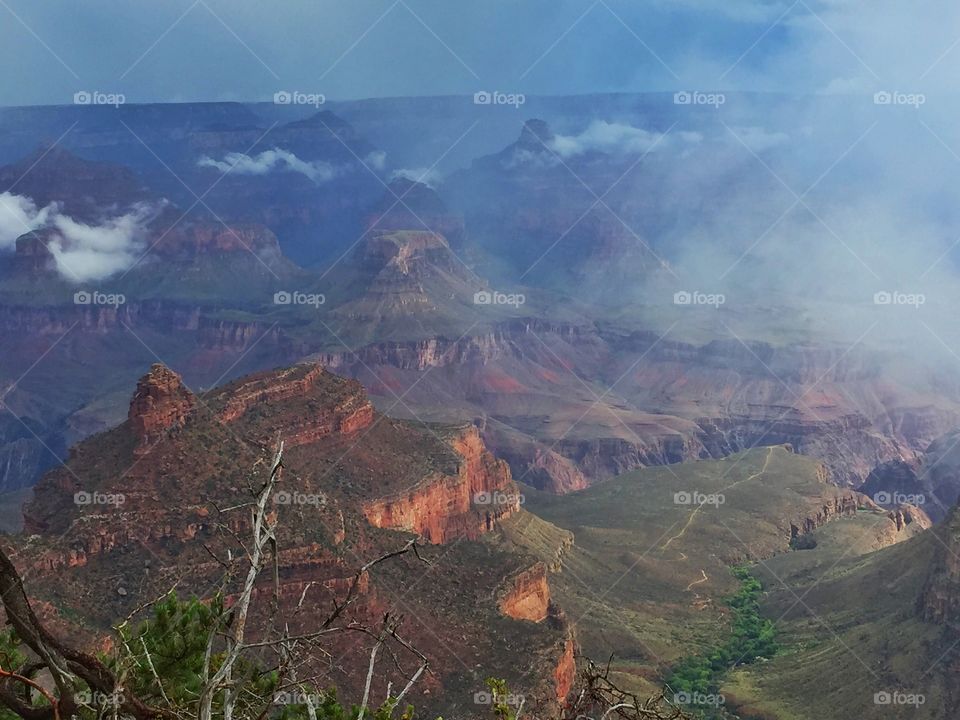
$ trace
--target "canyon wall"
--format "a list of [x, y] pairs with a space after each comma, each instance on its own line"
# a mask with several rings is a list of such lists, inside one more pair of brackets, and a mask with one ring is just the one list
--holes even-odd
[[510, 515], [519, 509], [520, 499], [506, 463], [495, 458], [485, 447], [476, 428], [471, 425], [452, 437], [449, 442], [460, 458], [456, 474], [433, 473], [405, 492], [365, 502], [363, 508], [367, 520], [374, 526], [415, 532], [432, 543], [442, 544], [458, 538], [474, 539], [493, 528], [500, 519]]
[[542, 562], [520, 572], [508, 579], [506, 586], [499, 600], [499, 608], [502, 613], [515, 619], [524, 620], [532, 622], [541, 622], [548, 617], [551, 600], [546, 568]]

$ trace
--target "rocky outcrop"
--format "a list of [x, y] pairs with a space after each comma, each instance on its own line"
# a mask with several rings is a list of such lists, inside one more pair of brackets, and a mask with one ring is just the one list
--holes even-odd
[[257, 440], [268, 445], [279, 433], [288, 449], [314, 443], [331, 436], [350, 436], [370, 426], [374, 422], [375, 411], [359, 383], [350, 381], [337, 385], [337, 391], [329, 394], [323, 404], [311, 403], [295, 412], [285, 412], [281, 409], [286, 404], [326, 392], [325, 388], [319, 386], [329, 384], [331, 377], [321, 366], [307, 364], [276, 372], [258, 374], [232, 384], [226, 390], [212, 393], [211, 398], [223, 423], [235, 423], [255, 409], [262, 418], [262, 434]]
[[564, 643], [563, 650], [556, 667], [554, 671], [554, 680], [557, 700], [562, 703], [569, 695], [572, 690], [576, 677], [575, 648], [575, 642], [571, 631]]
[[795, 539], [813, 531], [831, 521], [841, 518], [854, 516], [858, 509], [872, 505], [865, 497], [853, 491], [845, 490], [831, 499], [825, 501], [821, 504], [810, 514], [790, 524], [791, 539]]
[[474, 539], [494, 528], [498, 521], [517, 511], [520, 506], [520, 498], [506, 462], [495, 458], [485, 447], [476, 428], [469, 426], [453, 436], [448, 442], [459, 457], [457, 472], [453, 474], [432, 473], [407, 491], [364, 503], [364, 512], [368, 521], [374, 526], [418, 533], [431, 543], [442, 544], [458, 538]]
[[904, 530], [909, 526], [913, 526], [922, 530], [929, 529], [933, 524], [927, 513], [918, 507], [911, 505], [903, 505], [887, 513], [887, 515], [893, 522], [898, 533]]
[[[281, 404], [292, 399], [307, 396], [326, 375], [326, 371], [319, 365], [301, 365], [282, 371], [255, 375], [228, 386], [225, 390], [217, 392], [214, 397], [226, 397], [217, 414], [224, 423], [233, 423], [255, 408]], [[366, 427], [373, 421], [374, 410], [358, 383], [352, 383], [352, 392], [344, 393], [335, 404], [318, 409], [309, 416], [294, 418], [280, 431], [289, 447], [315, 441], [331, 434], [350, 434]]]
[[131, 401], [128, 416], [128, 422], [138, 442], [137, 452], [142, 452], [169, 431], [183, 426], [196, 404], [196, 397], [183, 385], [181, 376], [159, 363], [153, 365], [150, 371], [138, 382], [136, 391]]
[[509, 578], [498, 602], [501, 613], [515, 619], [539, 623], [548, 618], [551, 600], [546, 567], [543, 563], [538, 563], [533, 566], [516, 574]]

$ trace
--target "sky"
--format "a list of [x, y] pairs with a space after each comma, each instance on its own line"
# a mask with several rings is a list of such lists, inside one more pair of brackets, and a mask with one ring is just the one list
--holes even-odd
[[960, 7], [945, 0], [931, 0], [920, 5], [889, 0], [764, 0], [357, 0], [165, 0], [161, 3], [144, 0], [0, 0], [0, 105], [69, 104], [77, 91], [122, 93], [128, 102], [220, 100], [268, 100], [280, 90], [320, 93], [331, 99], [466, 94], [485, 89], [530, 94], [569, 94], [691, 89], [759, 90], [797, 93], [956, 90], [956, 65], [960, 60]]

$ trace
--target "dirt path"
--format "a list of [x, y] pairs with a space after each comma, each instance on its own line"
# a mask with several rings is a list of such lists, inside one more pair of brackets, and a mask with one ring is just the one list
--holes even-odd
[[[721, 494], [732, 489], [740, 484], [754, 480], [763, 474], [766, 470], [770, 461], [774, 447], [769, 447], [763, 465], [759, 471], [745, 478], [742, 478], [721, 489], [716, 493], [710, 494]], [[660, 548], [661, 551], [666, 550], [672, 542], [682, 537], [690, 526], [702, 508], [704, 504], [699, 504], [691, 513], [687, 521], [679, 533], [668, 539]]]
[[708, 581], [708, 577], [705, 570], [701, 569], [702, 577], [701, 579], [696, 580], [692, 582], [686, 587], [686, 591], [690, 591], [694, 586], [702, 583]]

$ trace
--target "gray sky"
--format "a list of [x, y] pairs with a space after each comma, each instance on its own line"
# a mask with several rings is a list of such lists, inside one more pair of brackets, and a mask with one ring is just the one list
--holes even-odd
[[203, 100], [267, 100], [280, 88], [321, 93], [332, 99], [390, 96], [472, 93], [480, 89], [549, 94], [711, 88], [800, 92], [953, 89], [960, 55], [960, 7], [942, 0], [915, 5], [887, 0], [852, 2], [845, 0], [643, 0], [285, 0], [267, 3], [260, 0], [84, 0], [0, 0], [0, 59], [6, 71], [0, 84], [0, 105], [69, 103], [77, 90], [125, 93], [128, 102]]

